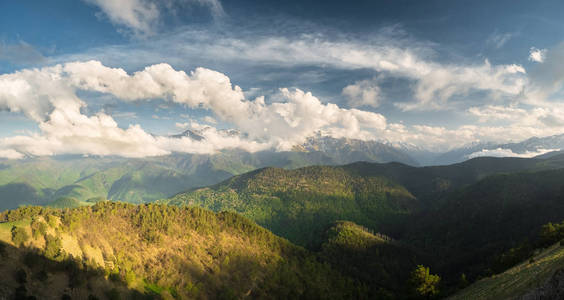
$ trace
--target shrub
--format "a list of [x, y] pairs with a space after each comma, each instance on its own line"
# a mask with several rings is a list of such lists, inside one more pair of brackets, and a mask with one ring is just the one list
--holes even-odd
[[35, 218], [31, 224], [32, 232], [32, 234], [34, 238], [38, 238], [39, 236], [43, 236], [46, 234], [47, 230], [47, 224], [41, 221], [39, 221], [36, 219]]
[[58, 260], [62, 259], [61, 250], [62, 244], [60, 238], [47, 234], [46, 236], [45, 234], [45, 239], [46, 243], [44, 253], [45, 257], [52, 260]]

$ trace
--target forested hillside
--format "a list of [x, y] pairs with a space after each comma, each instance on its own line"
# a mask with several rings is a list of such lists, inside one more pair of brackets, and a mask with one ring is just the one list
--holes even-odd
[[349, 221], [338, 221], [325, 232], [325, 241], [321, 247], [320, 256], [344, 274], [357, 279], [365, 284], [368, 290], [370, 298], [381, 299], [404, 297], [413, 297], [408, 283], [411, 271], [419, 264], [428, 263], [428, 258], [423, 256], [390, 237], [377, 233]]
[[217, 211], [230, 210], [240, 213], [293, 242], [313, 248], [320, 246], [322, 233], [329, 225], [337, 220], [350, 220], [379, 231], [393, 231], [395, 225], [402, 222], [411, 214], [421, 208], [416, 198], [403, 187], [384, 177], [364, 177], [352, 175], [343, 168], [335, 167], [307, 167], [294, 170], [271, 168], [262, 169], [234, 177], [217, 185], [180, 194], [161, 202], [178, 205], [200, 206]]
[[542, 225], [551, 222], [560, 222], [564, 217], [564, 169], [555, 170], [509, 174], [491, 176], [451, 194], [440, 209], [425, 214], [411, 220], [403, 240], [424, 250], [436, 253], [441, 259], [437, 260], [443, 271], [451, 274], [465, 272], [468, 276], [487, 275], [488, 269], [495, 269], [494, 259], [503, 252], [537, 236]]
[[[241, 213], [277, 234], [314, 250], [322, 250], [327, 239], [322, 237], [336, 220], [350, 220], [372, 230], [392, 236], [403, 248], [393, 251], [401, 260], [388, 259], [392, 263], [397, 263], [395, 270], [409, 270], [407, 262], [414, 263], [413, 257], [418, 257], [417, 261], [428, 265], [443, 277], [443, 291], [447, 294], [459, 288], [461, 275], [468, 282], [503, 271], [511, 266], [505, 253], [537, 236], [543, 223], [560, 221], [564, 215], [561, 203], [564, 199], [564, 169], [557, 169], [561, 163], [561, 157], [557, 156], [549, 160], [481, 158], [450, 166], [415, 168], [399, 164], [383, 164], [357, 163], [340, 167], [310, 167], [294, 170], [270, 168], [255, 171], [238, 176], [216, 185], [179, 194], [163, 202], [179, 205], [202, 206], [216, 211], [229, 210]], [[393, 287], [393, 282], [403, 282], [409, 272], [397, 272], [394, 274], [375, 278], [397, 278], [389, 282], [388, 288]], [[348, 266], [358, 265], [360, 269], [344, 269], [344, 273], [361, 275], [363, 264], [351, 262]], [[344, 223], [336, 227], [343, 232], [355, 232], [354, 236], [363, 236]], [[355, 257], [354, 253], [344, 254], [346, 247], [340, 247], [341, 257]], [[377, 269], [386, 270], [378, 260]], [[525, 257], [515, 256], [514, 264]], [[386, 256], [387, 251], [379, 250], [379, 255]], [[359, 257], [368, 257], [369, 251]], [[338, 266], [340, 261], [332, 261]]]
[[31, 207], [5, 212], [0, 215], [0, 232], [1, 250], [0, 272], [7, 275], [0, 283], [0, 290], [6, 295], [34, 296], [38, 299], [52, 298], [59, 299], [65, 294], [75, 299], [120, 299], [125, 298], [138, 299], [141, 295], [158, 298], [236, 299], [245, 297], [291, 299], [302, 298], [347, 299], [366, 296], [366, 290], [355, 280], [343, 275], [308, 251], [276, 236], [246, 219], [235, 214], [227, 212], [217, 214], [204, 209], [157, 205], [140, 205], [100, 202], [93, 206], [62, 210]]

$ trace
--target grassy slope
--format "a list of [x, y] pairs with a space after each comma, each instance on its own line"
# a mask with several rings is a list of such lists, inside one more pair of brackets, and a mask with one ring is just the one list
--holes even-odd
[[453, 296], [448, 299], [511, 299], [522, 295], [538, 287], [544, 283], [558, 270], [564, 268], [564, 247], [558, 243], [537, 254], [534, 258], [534, 262], [524, 262], [500, 274], [480, 280], [474, 283]]
[[179, 194], [164, 202], [177, 205], [195, 205], [205, 207], [215, 211], [230, 210], [238, 212], [254, 220], [259, 224], [292, 241], [302, 245], [315, 246], [320, 244], [323, 231], [333, 222], [340, 219], [350, 220], [377, 230], [389, 229], [395, 224], [419, 208], [419, 202], [404, 188], [385, 178], [379, 177], [363, 177], [351, 175], [341, 167], [307, 167], [294, 170], [287, 170], [275, 168], [267, 168], [240, 175], [214, 186]]
[[[10, 231], [13, 225], [22, 226], [32, 238], [24, 246], [56, 262], [67, 260], [71, 257], [83, 268], [97, 272], [97, 276], [83, 278], [76, 283], [67, 275], [62, 284], [50, 285], [60, 272], [48, 266], [43, 270], [35, 264], [26, 265], [19, 259], [6, 261], [0, 265], [13, 270], [23, 267], [32, 278], [45, 270], [48, 275], [46, 281], [34, 280], [26, 285], [28, 292], [41, 298], [52, 297], [59, 298], [69, 285], [74, 285], [72, 291], [83, 298], [90, 292], [101, 298], [105, 290], [87, 290], [96, 282], [111, 279], [125, 282], [127, 289], [146, 294], [160, 295], [165, 298], [177, 297], [206, 299], [251, 297], [256, 298], [348, 298], [358, 296], [359, 291], [353, 281], [342, 276], [328, 265], [318, 262], [317, 258], [306, 250], [276, 236], [246, 219], [231, 213], [215, 213], [197, 208], [183, 208], [158, 205], [138, 206], [107, 202], [103, 202], [92, 206], [63, 211], [33, 208], [27, 208], [9, 212], [0, 217], [15, 223], [5, 223], [0, 225], [0, 236], [4, 242], [12, 246]], [[62, 242], [56, 248], [57, 252], [48, 252], [46, 235], [53, 235]], [[0, 281], [0, 289], [12, 291], [16, 288], [13, 281]], [[39, 228], [39, 223], [48, 224], [44, 233], [32, 234], [31, 227]]]

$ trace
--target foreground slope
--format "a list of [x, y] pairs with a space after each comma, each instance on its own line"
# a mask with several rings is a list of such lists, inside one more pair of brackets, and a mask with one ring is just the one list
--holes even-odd
[[562, 299], [564, 296], [564, 290], [562, 287], [564, 284], [564, 246], [557, 243], [534, 256], [531, 260], [526, 261], [502, 273], [478, 281], [449, 298], [450, 299], [525, 299]]
[[[126, 296], [144, 295], [167, 298], [229, 299], [246, 297], [259, 298], [339, 298], [362, 297], [352, 280], [340, 275], [327, 264], [321, 263], [308, 251], [276, 236], [246, 219], [228, 212], [218, 214], [199, 208], [183, 208], [158, 205], [135, 205], [104, 202], [92, 206], [63, 210], [29, 207], [3, 213], [0, 219], [8, 222], [0, 224], [0, 237], [9, 256], [0, 263], [3, 276], [11, 276], [0, 282], [0, 290], [15, 294], [23, 286], [27, 294], [42, 298], [60, 299], [63, 294], [71, 292], [77, 298], [85, 299], [90, 295], [103, 299], [116, 292]], [[47, 258], [51, 263], [25, 263], [37, 257]], [[73, 267], [59, 268], [58, 263], [65, 265], [70, 263]], [[22, 274], [31, 280], [21, 280]]]

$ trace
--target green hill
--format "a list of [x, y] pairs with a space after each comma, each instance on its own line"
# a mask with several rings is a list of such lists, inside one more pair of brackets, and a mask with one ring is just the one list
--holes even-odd
[[232, 176], [269, 166], [285, 168], [295, 168], [312, 165], [335, 165], [359, 160], [380, 161], [398, 160], [412, 162], [408, 157], [398, 151], [382, 156], [381, 152], [388, 152], [393, 148], [377, 149], [368, 148], [361, 151], [369, 151], [364, 155], [351, 155], [354, 151], [346, 147], [336, 152], [329, 153], [318, 151], [300, 151], [280, 152], [266, 151], [251, 153], [240, 150], [227, 150], [211, 155], [185, 154], [174, 154], [166, 156], [131, 159], [115, 157], [85, 157], [69, 155], [65, 156], [31, 158], [22, 160], [3, 160], [0, 166], [0, 210], [15, 208], [21, 205], [43, 205], [61, 197], [74, 197], [81, 201], [94, 197], [104, 197], [112, 200], [136, 203], [144, 203], [167, 197], [189, 189], [218, 183]]
[[409, 279], [410, 272], [425, 259], [400, 243], [384, 235], [376, 233], [354, 223], [346, 221], [338, 221], [326, 231], [326, 239], [321, 248], [320, 256], [344, 274], [357, 279], [366, 285], [370, 298], [377, 299], [395, 299], [409, 296], [407, 283]]
[[[4, 161], [0, 170], [0, 209], [16, 208], [21, 205], [44, 205], [61, 197], [74, 197], [81, 201], [94, 197], [104, 197], [112, 200], [136, 203], [144, 203], [168, 197], [191, 188], [215, 184], [232, 176], [269, 166], [290, 169], [313, 165], [334, 165], [359, 160], [376, 161], [380, 160], [387, 161], [402, 157], [394, 154], [390, 157], [370, 154], [369, 148], [360, 151], [348, 149], [347, 146], [335, 152], [326, 149], [319, 151], [314, 147], [307, 152], [277, 152], [267, 151], [252, 153], [236, 150], [225, 151], [212, 155], [173, 154], [168, 156], [137, 159], [129, 159], [114, 157], [88, 157], [70, 156], [34, 158], [17, 161]], [[485, 176], [501, 172], [548, 169], [564, 167], [563, 155], [556, 155], [543, 159], [494, 158], [478, 158], [463, 163], [447, 166], [417, 168], [397, 163], [380, 164], [364, 163], [353, 164], [349, 168], [351, 172], [360, 172], [360, 176], [377, 176], [384, 177], [403, 185], [426, 206], [437, 207], [445, 191], [477, 181]]]
[[354, 280], [342, 275], [326, 263], [322, 263], [315, 255], [276, 236], [243, 217], [227, 212], [217, 214], [205, 209], [158, 205], [135, 205], [120, 203], [100, 202], [95, 205], [63, 210], [29, 207], [2, 213], [0, 217], [0, 236], [2, 243], [0, 270], [7, 277], [0, 282], [0, 289], [7, 297], [23, 291], [40, 299], [48, 298], [59, 299], [66, 293], [77, 299], [95, 298], [112, 300], [117, 292], [123, 298], [139, 299], [140, 295], [168, 299], [237, 299], [247, 297], [254, 298], [287, 299], [303, 298], [344, 299], [363, 297], [365, 292]]
[[49, 207], [62, 209], [63, 208], [74, 208], [87, 205], [91, 205], [93, 203], [80, 201], [75, 198], [71, 197], [62, 197], [48, 204]]
[[321, 244], [323, 231], [336, 220], [349, 220], [380, 231], [391, 231], [395, 225], [420, 208], [419, 202], [403, 187], [384, 177], [363, 177], [351, 174], [341, 167], [308, 167], [294, 170], [287, 170], [276, 168], [267, 168], [236, 176], [217, 185], [179, 194], [167, 200], [161, 201], [169, 204], [199, 206], [218, 211], [228, 210], [240, 213], [277, 234], [301, 245], [305, 245], [316, 248]]
[[[396, 163], [383, 164], [360, 162], [338, 167], [309, 167], [292, 170], [268, 168], [239, 175], [213, 186], [187, 191], [160, 202], [178, 205], [193, 205], [205, 207], [215, 211], [230, 210], [243, 214], [276, 233], [302, 245], [315, 246], [319, 244], [319, 237], [325, 227], [336, 220], [350, 220], [378, 231], [394, 235], [399, 234], [406, 223], [405, 219], [419, 211], [433, 211], [443, 206], [445, 199], [460, 188], [474, 183], [492, 174], [507, 173], [524, 170], [552, 169], [561, 165], [561, 160], [550, 161], [531, 159], [509, 158], [476, 158], [463, 163], [447, 166], [423, 167], [419, 168]], [[300, 228], [310, 228], [306, 233]]]

